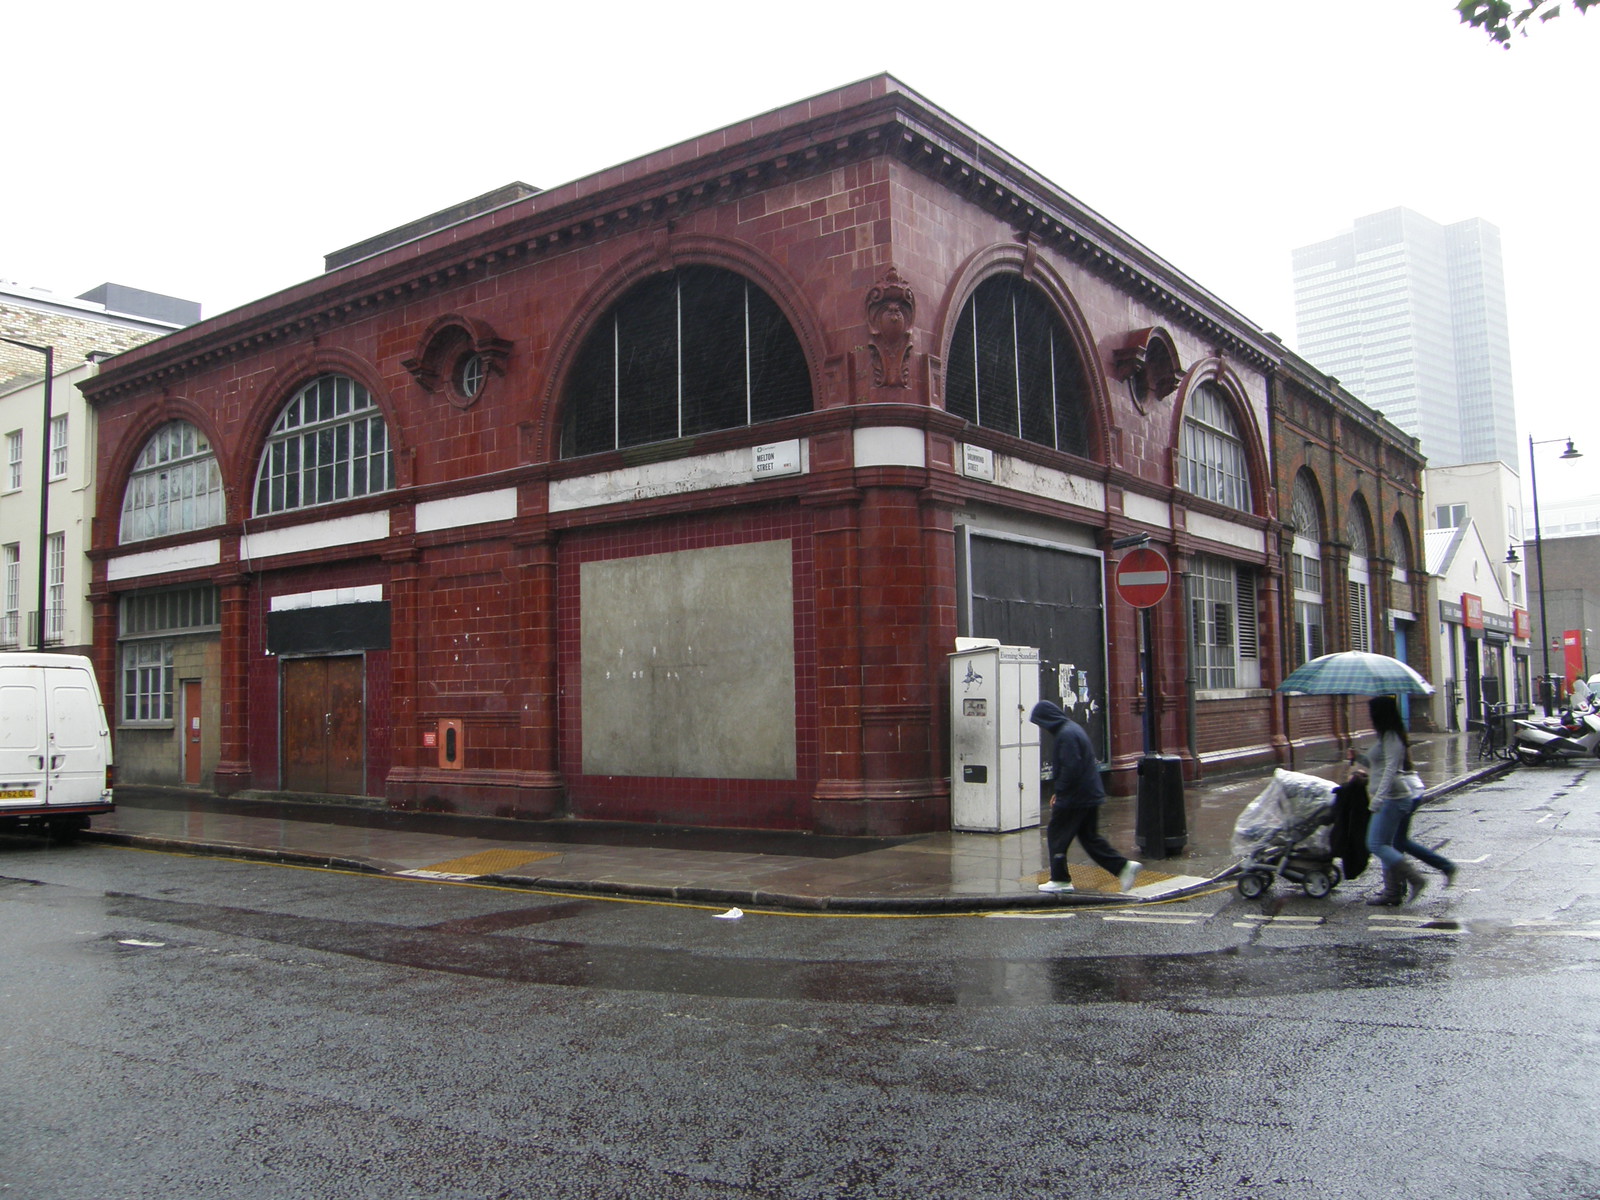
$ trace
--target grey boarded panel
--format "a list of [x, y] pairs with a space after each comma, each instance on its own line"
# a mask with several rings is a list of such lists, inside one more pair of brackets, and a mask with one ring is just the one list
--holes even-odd
[[795, 779], [796, 765], [792, 546], [787, 539], [584, 563], [580, 569], [583, 773], [592, 774], [700, 778]]

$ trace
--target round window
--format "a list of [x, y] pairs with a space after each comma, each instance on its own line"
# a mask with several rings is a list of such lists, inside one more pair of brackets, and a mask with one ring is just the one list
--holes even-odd
[[485, 379], [485, 363], [481, 354], [470, 354], [462, 359], [457, 370], [456, 387], [461, 396], [469, 400], [477, 397], [483, 386]]

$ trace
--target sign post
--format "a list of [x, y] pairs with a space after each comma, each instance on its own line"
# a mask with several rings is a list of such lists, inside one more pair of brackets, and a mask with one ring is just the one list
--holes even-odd
[[1182, 849], [1187, 839], [1180, 758], [1161, 756], [1153, 662], [1152, 610], [1166, 598], [1171, 588], [1172, 574], [1169, 563], [1160, 552], [1143, 545], [1124, 556], [1116, 565], [1115, 584], [1119, 598], [1141, 611], [1141, 669], [1144, 694], [1144, 755], [1140, 762], [1136, 832], [1142, 852], [1164, 858]]
[[1141, 610], [1141, 673], [1145, 700], [1143, 728], [1145, 754], [1159, 753], [1159, 732], [1154, 717], [1154, 694], [1151, 609], [1165, 599], [1171, 585], [1171, 571], [1168, 562], [1159, 551], [1146, 547], [1133, 550], [1117, 563], [1115, 575], [1115, 585], [1119, 597], [1132, 606]]

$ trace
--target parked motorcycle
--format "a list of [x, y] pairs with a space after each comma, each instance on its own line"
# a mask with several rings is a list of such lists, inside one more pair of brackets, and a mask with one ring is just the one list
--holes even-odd
[[1600, 704], [1581, 679], [1575, 689], [1574, 706], [1557, 716], [1538, 720], [1527, 719], [1514, 721], [1513, 744], [1518, 760], [1525, 765], [1541, 765], [1563, 760], [1593, 756], [1600, 757]]

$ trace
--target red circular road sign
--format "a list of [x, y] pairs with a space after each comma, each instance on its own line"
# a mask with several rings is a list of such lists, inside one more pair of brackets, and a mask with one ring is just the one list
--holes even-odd
[[1169, 563], [1159, 551], [1149, 548], [1140, 548], [1132, 551], [1118, 562], [1115, 574], [1115, 584], [1118, 595], [1126, 602], [1137, 608], [1146, 608], [1156, 605], [1165, 598], [1172, 582]]

